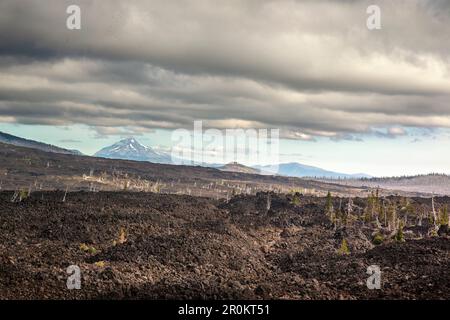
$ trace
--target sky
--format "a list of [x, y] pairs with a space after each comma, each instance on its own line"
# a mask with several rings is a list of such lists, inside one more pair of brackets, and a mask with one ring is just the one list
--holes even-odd
[[[445, 0], [351, 1], [312, 0], [298, 1], [229, 1], [120, 1], [2, 0], [0, 4], [0, 131], [81, 151], [89, 155], [125, 137], [134, 136], [143, 144], [164, 150], [173, 146], [172, 133], [179, 128], [192, 129], [194, 121], [203, 121], [204, 128], [226, 129], [231, 128], [280, 129], [279, 162], [293, 161], [346, 173], [366, 173], [377, 176], [385, 176], [437, 172], [450, 174], [450, 61], [450, 2]], [[66, 26], [68, 5], [77, 4], [81, 10], [81, 30], [69, 30]], [[381, 29], [369, 30], [366, 25], [368, 5], [379, 5]]]

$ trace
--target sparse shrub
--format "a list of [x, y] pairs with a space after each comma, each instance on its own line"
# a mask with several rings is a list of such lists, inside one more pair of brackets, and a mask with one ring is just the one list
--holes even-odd
[[403, 242], [405, 241], [404, 237], [403, 228], [403, 224], [404, 223], [400, 222], [398, 229], [395, 235], [395, 240], [398, 242]]
[[439, 221], [440, 225], [449, 225], [449, 217], [448, 210], [447, 206], [444, 206], [440, 211], [440, 217]]
[[333, 207], [332, 196], [330, 192], [328, 190], [327, 196], [325, 210], [326, 214], [331, 214], [332, 210], [333, 212]]
[[368, 208], [366, 208], [364, 212], [363, 221], [366, 223], [370, 223], [371, 221], [371, 217], [370, 212]]
[[87, 252], [91, 254], [93, 254], [97, 253], [97, 249], [95, 247], [86, 245], [87, 244], [84, 243], [80, 244], [79, 249], [82, 251]]
[[90, 246], [88, 250], [89, 253], [92, 254], [96, 254], [97, 253], [97, 249], [95, 247], [91, 246]]
[[28, 198], [28, 191], [24, 189], [22, 190], [20, 190], [19, 195], [19, 202], [27, 198]]
[[339, 254], [344, 255], [349, 255], [350, 253], [350, 252], [347, 241], [344, 237], [344, 239], [342, 241], [341, 245], [338, 251]]
[[339, 219], [342, 225], [347, 225], [348, 221], [348, 219], [349, 215], [344, 211], [340, 209], [337, 214], [337, 216]]
[[291, 203], [292, 204], [296, 206], [300, 205], [300, 199], [298, 193], [295, 193], [292, 198]]
[[117, 242], [120, 244], [122, 244], [126, 242], [127, 240], [126, 236], [126, 232], [124, 228], [121, 228], [120, 231], [119, 237]]
[[337, 228], [338, 222], [338, 218], [334, 212], [335, 211], [332, 211], [329, 216], [329, 218], [332, 224], [333, 224], [334, 230], [338, 229]]
[[161, 189], [161, 186], [158, 180], [156, 183], [152, 185], [151, 190], [151, 192], [156, 193], [160, 193]]
[[380, 245], [384, 242], [384, 238], [382, 234], [378, 233], [374, 236], [374, 237], [372, 241], [373, 244], [376, 245]]
[[383, 203], [383, 204], [379, 206], [378, 219], [379, 223], [380, 222], [384, 221], [385, 227], [386, 225], [386, 210], [384, 202]]
[[15, 191], [10, 201], [13, 202], [20, 202], [25, 199], [29, 196], [29, 192], [27, 190], [23, 189], [20, 189]]
[[416, 213], [416, 211], [414, 207], [411, 202], [408, 201], [408, 202], [405, 208], [406, 209], [406, 213], [409, 215], [414, 216]]
[[372, 217], [373, 215], [373, 213], [375, 209], [376, 203], [375, 205], [376, 201], [375, 195], [373, 191], [371, 191], [367, 198], [367, 210]]
[[103, 261], [97, 261], [99, 262], [95, 262], [94, 264], [96, 267], [100, 267], [101, 268], [105, 267], [105, 262]]

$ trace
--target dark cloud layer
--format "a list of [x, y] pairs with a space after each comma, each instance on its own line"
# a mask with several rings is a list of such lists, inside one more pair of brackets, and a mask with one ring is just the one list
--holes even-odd
[[[434, 128], [450, 126], [450, 1], [376, 1], [382, 9], [382, 30], [370, 31], [366, 28], [366, 8], [374, 1], [126, 1], [29, 1], [5, 0], [0, 3], [0, 122], [62, 125], [80, 123], [91, 126], [106, 134], [122, 131], [113, 128], [122, 127], [138, 131], [165, 128], [191, 127], [193, 120], [205, 120], [208, 126], [226, 128], [231, 126], [281, 128], [285, 138], [313, 141], [318, 136], [358, 140], [359, 134], [374, 134], [380, 137], [393, 137], [406, 134], [405, 127]], [[77, 31], [66, 30], [66, 6], [77, 3], [82, 8], [82, 29]]]

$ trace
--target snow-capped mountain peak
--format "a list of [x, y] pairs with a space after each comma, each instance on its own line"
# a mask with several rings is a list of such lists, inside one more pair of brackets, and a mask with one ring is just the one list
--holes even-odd
[[145, 146], [139, 142], [133, 137], [128, 137], [130, 138], [123, 139], [110, 146], [104, 148], [93, 155], [98, 157], [118, 159], [122, 159], [142, 161], [146, 161], [158, 163], [171, 163], [171, 158], [169, 154], [154, 151], [152, 148]]
[[130, 138], [128, 138], [121, 140], [110, 147], [114, 147], [116, 149], [121, 149], [140, 150], [144, 150], [149, 148], [145, 146], [140, 143], [135, 139], [132, 137]]

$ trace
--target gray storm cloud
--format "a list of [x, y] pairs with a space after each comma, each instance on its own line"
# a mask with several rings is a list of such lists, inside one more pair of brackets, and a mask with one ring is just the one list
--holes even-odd
[[[366, 9], [373, 1], [79, 1], [7, 1], [0, 2], [0, 121], [33, 124], [86, 124], [106, 133], [122, 132], [116, 127], [133, 128], [137, 131], [165, 128], [192, 127], [193, 120], [204, 120], [207, 126], [226, 128], [231, 126], [281, 128], [285, 138], [314, 141], [317, 136], [351, 139], [360, 134], [379, 134], [379, 128], [385, 128], [385, 135], [390, 137], [406, 134], [402, 127], [435, 128], [450, 128], [450, 3], [446, 1], [375, 1], [382, 10], [382, 30], [370, 31], [366, 28]], [[66, 7], [71, 4], [80, 5], [82, 12], [82, 29], [75, 31], [66, 29]]]

